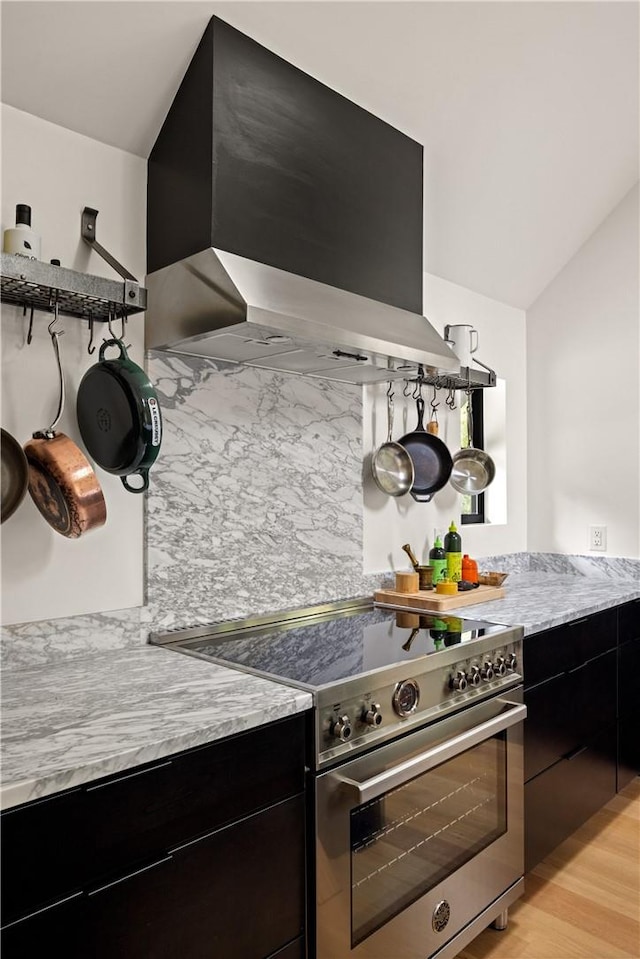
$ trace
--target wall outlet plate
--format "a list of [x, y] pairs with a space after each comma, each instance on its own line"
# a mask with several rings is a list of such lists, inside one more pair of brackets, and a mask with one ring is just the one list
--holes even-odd
[[589, 550], [606, 550], [607, 532], [607, 526], [594, 526], [589, 526]]

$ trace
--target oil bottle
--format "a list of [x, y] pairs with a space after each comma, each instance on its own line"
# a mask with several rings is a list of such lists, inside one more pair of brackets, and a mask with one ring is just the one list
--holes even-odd
[[446, 574], [451, 581], [458, 582], [462, 579], [462, 541], [455, 524], [452, 520], [444, 541], [444, 547], [446, 558]]
[[446, 554], [443, 548], [440, 536], [436, 535], [433, 548], [429, 551], [428, 565], [433, 568], [432, 581], [433, 585], [442, 580], [447, 574], [447, 569]]

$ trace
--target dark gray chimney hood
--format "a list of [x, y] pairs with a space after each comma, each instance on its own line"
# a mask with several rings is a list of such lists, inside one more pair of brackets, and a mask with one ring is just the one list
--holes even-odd
[[354, 383], [365, 383], [414, 376], [421, 366], [427, 375], [458, 375], [460, 361], [422, 313], [422, 146], [215, 17], [210, 22], [180, 86], [149, 159], [148, 172], [146, 346]]

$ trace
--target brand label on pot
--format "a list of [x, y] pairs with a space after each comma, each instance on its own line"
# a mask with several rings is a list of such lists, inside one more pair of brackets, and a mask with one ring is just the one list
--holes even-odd
[[160, 409], [158, 402], [154, 397], [148, 399], [148, 405], [151, 418], [151, 429], [152, 433], [151, 438], [151, 446], [159, 446], [161, 442], [162, 432], [162, 427]]

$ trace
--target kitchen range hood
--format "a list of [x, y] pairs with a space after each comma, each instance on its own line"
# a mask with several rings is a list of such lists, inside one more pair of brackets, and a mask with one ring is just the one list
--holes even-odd
[[418, 375], [460, 374], [459, 359], [422, 314], [423, 258], [423, 146], [214, 16], [210, 21], [177, 92], [149, 158], [147, 210], [147, 276], [146, 347], [238, 362], [269, 369], [356, 383], [368, 383]]
[[237, 362], [267, 369], [363, 384], [416, 376], [421, 366], [427, 375], [458, 375], [460, 361], [425, 317], [224, 251], [209, 248], [148, 275], [147, 347]]

